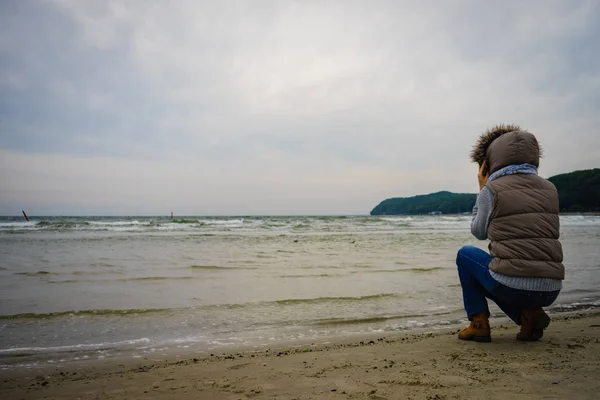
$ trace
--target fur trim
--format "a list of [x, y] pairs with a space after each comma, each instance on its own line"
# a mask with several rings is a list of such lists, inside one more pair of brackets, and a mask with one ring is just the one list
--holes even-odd
[[483, 133], [478, 139], [472, 149], [470, 156], [472, 161], [482, 165], [483, 161], [487, 158], [487, 150], [490, 145], [494, 140], [503, 135], [510, 132], [519, 131], [523, 131], [518, 125], [512, 124], [505, 125], [503, 124], [499, 124]]

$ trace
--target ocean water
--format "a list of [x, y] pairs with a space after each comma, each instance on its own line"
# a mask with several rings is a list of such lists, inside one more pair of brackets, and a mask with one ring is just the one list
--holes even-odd
[[[125, 357], [141, 358], [158, 354], [218, 352], [232, 346], [262, 349], [283, 341], [317, 341], [336, 336], [427, 328], [436, 329], [465, 320], [461, 292], [454, 262], [457, 249], [468, 244], [484, 248], [488, 243], [475, 240], [469, 233], [469, 215], [451, 216], [391, 217], [186, 217], [173, 219], [153, 217], [39, 217], [25, 223], [22, 218], [0, 217], [0, 368], [19, 368], [76, 361]], [[600, 307], [600, 216], [561, 216], [561, 233], [567, 273], [563, 291], [550, 313]]]

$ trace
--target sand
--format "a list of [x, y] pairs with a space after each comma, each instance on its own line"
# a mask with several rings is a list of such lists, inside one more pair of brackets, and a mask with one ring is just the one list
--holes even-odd
[[222, 354], [201, 358], [130, 361], [113, 361], [102, 364], [72, 366], [35, 371], [1, 371], [0, 399], [139, 399], [143, 398], [172, 399], [474, 399], [600, 399], [600, 312], [559, 317], [554, 320], [542, 341], [534, 343], [521, 343], [513, 340], [518, 328], [507, 324], [493, 327], [493, 343], [462, 342], [456, 339], [456, 330], [432, 333], [408, 334], [387, 334], [360, 342], [339, 342], [335, 344], [280, 350]]

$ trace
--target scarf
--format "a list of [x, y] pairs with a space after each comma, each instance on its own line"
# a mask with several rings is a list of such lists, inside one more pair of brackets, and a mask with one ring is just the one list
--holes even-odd
[[518, 174], [537, 174], [537, 167], [531, 164], [525, 163], [526, 164], [514, 165], [510, 165], [498, 170], [489, 176], [488, 183], [503, 176]]

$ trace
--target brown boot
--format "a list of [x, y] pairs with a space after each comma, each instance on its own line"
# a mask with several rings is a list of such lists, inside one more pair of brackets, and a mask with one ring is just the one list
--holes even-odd
[[542, 338], [544, 329], [550, 324], [550, 317], [544, 312], [542, 308], [528, 308], [521, 311], [521, 327], [520, 332], [516, 335], [516, 339], [522, 341], [536, 341]]
[[469, 326], [458, 333], [458, 338], [462, 340], [470, 340], [478, 342], [491, 342], [491, 331], [490, 327], [487, 313], [481, 313], [474, 315]]

